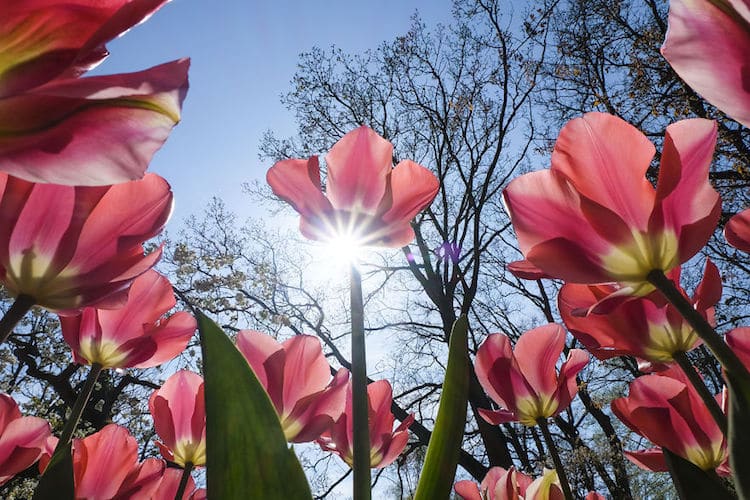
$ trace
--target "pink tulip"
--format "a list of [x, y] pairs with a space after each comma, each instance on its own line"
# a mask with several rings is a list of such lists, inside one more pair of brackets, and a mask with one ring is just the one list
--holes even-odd
[[153, 393], [149, 400], [149, 408], [154, 421], [154, 427], [162, 442], [156, 442], [164, 458], [183, 467], [188, 463], [198, 467], [206, 464], [206, 434], [204, 388], [204, 381], [198, 374], [182, 369], [169, 377], [161, 387]]
[[511, 265], [518, 275], [529, 278], [552, 277], [574, 283], [591, 284], [618, 282], [621, 286], [618, 296], [645, 295], [655, 289], [646, 280], [652, 270], [669, 271], [687, 260], [703, 247], [715, 229], [720, 212], [720, 198], [708, 181], [708, 171], [714, 150], [717, 128], [714, 122], [701, 119], [682, 120], [667, 127], [656, 190], [644, 176], [656, 151], [652, 143], [637, 129], [615, 116], [599, 113], [590, 113], [569, 122], [561, 131], [552, 154], [551, 169], [522, 175], [511, 182], [503, 194], [525, 261]]
[[661, 52], [678, 75], [691, 87], [709, 102], [745, 126], [750, 128], [750, 77], [747, 72], [750, 61], [750, 3], [746, 0], [669, 0], [669, 27]]
[[362, 126], [346, 135], [333, 146], [326, 157], [327, 170], [326, 195], [322, 193], [317, 155], [307, 159], [291, 159], [278, 162], [267, 172], [267, 180], [275, 194], [293, 206], [301, 215], [300, 230], [305, 237], [315, 240], [334, 240], [338, 238], [348, 238], [363, 246], [370, 245], [397, 247], [408, 244], [415, 237], [409, 223], [417, 214], [431, 203], [439, 188], [438, 180], [429, 170], [409, 160], [403, 160], [394, 169], [392, 165], [393, 147], [389, 142], [367, 127]]
[[[613, 400], [611, 406], [613, 413], [632, 430], [658, 446], [665, 448], [707, 471], [717, 469], [721, 472], [726, 469], [727, 456], [727, 446], [724, 436], [703, 402], [682, 371], [674, 367], [666, 371], [640, 377], [630, 383], [630, 396]], [[629, 452], [629, 458], [638, 465], [653, 470], [663, 470], [664, 461], [651, 450], [644, 452]]]
[[456, 493], [464, 500], [562, 500], [564, 496], [555, 470], [545, 470], [543, 475], [535, 480], [512, 467], [507, 470], [500, 467], [492, 467], [478, 487], [473, 481], [458, 481], [454, 488]]
[[347, 370], [341, 368], [332, 380], [329, 364], [322, 352], [320, 341], [317, 337], [305, 335], [295, 336], [280, 344], [273, 337], [257, 331], [243, 330], [237, 335], [237, 347], [246, 359], [268, 394], [278, 414], [286, 439], [291, 442], [305, 442], [314, 441], [338, 419], [344, 410], [347, 382], [350, 376]]
[[750, 253], [750, 209], [746, 209], [730, 218], [725, 227], [724, 234], [727, 241], [730, 245], [738, 249], [747, 253]]
[[519, 337], [515, 349], [511, 348], [510, 338], [503, 334], [491, 334], [478, 349], [475, 365], [476, 374], [485, 391], [502, 408], [497, 411], [479, 409], [480, 413], [489, 423], [496, 424], [518, 421], [527, 426], [534, 426], [540, 418], [544, 419], [557, 415], [568, 407], [577, 390], [576, 376], [589, 360], [588, 355], [581, 349], [571, 349], [558, 374], [555, 367], [564, 347], [566, 334], [563, 328], [555, 324], [549, 324], [528, 331]]
[[78, 78], [83, 73], [103, 60], [108, 54], [105, 44], [157, 10], [167, 0], [104, 0], [100, 2], [51, 0], [0, 0], [0, 11], [4, 14], [0, 23], [0, 117], [0, 165], [3, 171], [33, 182], [50, 182], [73, 185], [108, 185], [142, 177], [152, 156], [161, 146], [180, 117], [180, 108], [187, 91], [188, 60], [175, 61], [137, 73]]
[[[369, 433], [371, 446], [370, 451], [370, 466], [374, 468], [383, 468], [395, 461], [404, 449], [408, 441], [408, 428], [414, 420], [414, 414], [409, 415], [399, 426], [394, 429], [394, 417], [391, 412], [392, 396], [392, 389], [390, 383], [386, 380], [378, 380], [367, 385]], [[345, 411], [329, 430], [322, 435], [318, 442], [323, 449], [339, 455], [350, 467], [353, 463], [353, 426], [351, 417], [352, 413], [352, 386], [350, 380], [347, 386]]]
[[0, 485], [4, 484], [17, 474], [30, 466], [39, 459], [43, 452], [47, 440], [51, 434], [49, 423], [43, 419], [29, 416], [23, 417], [14, 399], [6, 394], [0, 394]]
[[[180, 481], [183, 473], [183, 469], [171, 468], [167, 468], [164, 472], [162, 478], [158, 483], [157, 488], [153, 493], [149, 500], [174, 500], [177, 493]], [[191, 476], [188, 480], [182, 500], [206, 500], [206, 490], [197, 488], [194, 481]]]
[[[75, 499], [114, 499], [123, 500], [133, 498], [150, 498], [159, 484], [166, 465], [164, 461], [156, 459], [148, 459], [142, 463], [138, 463], [138, 443], [125, 427], [110, 423], [99, 431], [84, 438], [73, 440], [73, 466], [75, 493]], [[57, 442], [57, 438], [48, 439], [46, 450], [40, 462], [40, 468], [42, 472], [46, 469]]]
[[172, 194], [166, 180], [154, 174], [148, 174], [142, 180], [106, 187], [75, 187], [47, 184], [35, 184], [0, 173], [0, 280], [13, 296], [24, 295], [33, 299], [36, 304], [54, 310], [78, 309], [86, 306], [111, 307], [124, 303], [127, 288], [134, 279], [152, 267], [161, 256], [161, 249], [144, 256], [143, 242], [158, 234], [167, 222], [172, 210]]
[[82, 364], [98, 363], [105, 368], [124, 368], [129, 367], [144, 368], [156, 366], [172, 359], [184, 350], [197, 327], [195, 319], [187, 312], [178, 312], [166, 318], [162, 316], [173, 308], [176, 303], [169, 280], [155, 271], [150, 270], [135, 279], [128, 293], [127, 303], [122, 309], [108, 310], [88, 307], [75, 316], [60, 315], [63, 337], [73, 350], [74, 362]]
[[[584, 314], [593, 306], [616, 291], [617, 287], [610, 285], [589, 285], [565, 284], [559, 292], [558, 301], [560, 313], [568, 329], [586, 348], [592, 354], [602, 360], [620, 356], [632, 356], [658, 363], [667, 363], [673, 361], [673, 355], [678, 352], [687, 352], [700, 344], [697, 334], [674, 307], [664, 302], [661, 296], [654, 294], [624, 303], [606, 314]], [[707, 260], [703, 279], [696, 289], [692, 299], [688, 299], [704, 317], [713, 320], [713, 306], [721, 299], [722, 287], [719, 271], [711, 261]], [[673, 272], [673, 279], [679, 283], [679, 272]]]
[[732, 330], [726, 334], [725, 338], [726, 342], [739, 358], [744, 365], [750, 370], [750, 327], [740, 327]]

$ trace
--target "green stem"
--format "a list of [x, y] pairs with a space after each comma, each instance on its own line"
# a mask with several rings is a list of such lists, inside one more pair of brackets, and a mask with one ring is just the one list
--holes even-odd
[[567, 476], [552, 436], [549, 429], [547, 421], [545, 418], [541, 417], [537, 419], [537, 423], [542, 433], [548, 450], [552, 458], [563, 492], [563, 494], [566, 500], [574, 500]]
[[193, 468], [193, 462], [187, 462], [184, 467], [180, 482], [175, 496], [175, 500], [182, 500], [189, 479]]
[[704, 380], [700, 376], [693, 366], [685, 352], [677, 352], [673, 354], [673, 358], [685, 374], [703, 401], [722, 433], [727, 437], [728, 427], [728, 423], [727, 418], [720, 406], [705, 384]]
[[89, 400], [99, 376], [103, 369], [102, 364], [94, 363], [91, 368], [82, 388], [78, 395], [73, 407], [64, 427], [55, 451], [55, 453], [64, 446], [66, 446], [71, 442], [73, 434], [80, 420], [80, 418]]
[[9, 338], [18, 322], [22, 319], [35, 303], [35, 301], [33, 297], [27, 295], [21, 294], [16, 299], [0, 321], [0, 344], [4, 343]]
[[351, 325], [352, 359], [351, 367], [352, 375], [353, 461], [353, 495], [355, 500], [369, 500], [371, 495], [369, 419], [368, 410], [369, 406], [367, 392], [366, 358], [365, 349], [363, 301], [360, 274], [355, 263], [351, 263]]
[[746, 383], [750, 383], [750, 374], [747, 369], [736, 355], [707, 321], [684, 296], [671, 280], [667, 278], [661, 270], [653, 270], [647, 276], [647, 280], [657, 288], [668, 301], [672, 304], [691, 326], [704, 343], [711, 351], [726, 371], [731, 373]]

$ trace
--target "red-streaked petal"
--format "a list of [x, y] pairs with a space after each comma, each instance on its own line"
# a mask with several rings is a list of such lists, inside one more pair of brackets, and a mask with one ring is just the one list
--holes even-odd
[[76, 496], [82, 498], [113, 498], [126, 478], [137, 464], [138, 444], [125, 428], [114, 424], [109, 424], [98, 432], [83, 439], [76, 439], [74, 443], [74, 465]]
[[578, 349], [571, 349], [568, 354], [568, 358], [561, 367], [558, 377], [558, 387], [555, 395], [558, 405], [555, 414], [558, 414], [568, 407], [578, 390], [576, 379], [577, 375], [590, 360], [589, 356], [584, 350]]
[[323, 355], [320, 341], [317, 337], [306, 335], [297, 335], [284, 342], [283, 347], [286, 352], [283, 380], [283, 407], [284, 413], [291, 412], [297, 402], [306, 396], [324, 390], [331, 378], [331, 371], [327, 360]]
[[498, 425], [504, 423], [517, 422], [519, 419], [517, 415], [513, 412], [508, 410], [495, 410], [497, 411], [482, 409], [478, 409], [481, 416], [488, 422], [494, 425]]
[[654, 146], [640, 131], [620, 118], [605, 113], [587, 113], [583, 117], [572, 120], [563, 127], [557, 139], [551, 160], [552, 168], [568, 177], [580, 194], [618, 214], [631, 227], [644, 230], [654, 202], [654, 189], [644, 176], [655, 152]]
[[514, 261], [507, 265], [508, 271], [518, 278], [530, 280], [536, 280], [548, 278], [552, 278], [550, 276], [529, 261], [524, 259], [525, 260]]
[[298, 159], [290, 159], [277, 162], [266, 174], [266, 179], [274, 194], [291, 205], [301, 216], [309, 218], [319, 218], [333, 211], [329, 201], [321, 192], [319, 165], [317, 155], [306, 160]]
[[392, 390], [390, 383], [386, 380], [379, 380], [368, 384], [367, 388], [370, 413], [370, 427], [371, 441], [373, 445], [379, 444], [377, 441], [381, 435], [390, 435], [393, 431], [394, 418], [391, 412]]
[[175, 443], [184, 440], [198, 442], [203, 439], [202, 435], [196, 435], [193, 431], [193, 420], [196, 409], [196, 397], [203, 384], [203, 380], [198, 374], [184, 370], [180, 370], [168, 378], [159, 390], [154, 392], [149, 401], [149, 408], [154, 420], [154, 428], [167, 447], [174, 448]]
[[134, 280], [128, 292], [128, 301], [124, 308], [112, 310], [101, 310], [98, 314], [101, 327], [108, 339], [115, 341], [124, 341], [134, 337], [143, 336], [146, 325], [153, 325], [161, 316], [174, 307], [176, 303], [170, 282], [166, 277], [153, 270], [149, 270]]
[[685, 262], [704, 246], [715, 229], [720, 214], [721, 206], [720, 197], [708, 181], [708, 174], [713, 156], [717, 134], [716, 122], [704, 119], [691, 119], [677, 122], [668, 126], [666, 131], [657, 186], [657, 198], [652, 217], [649, 223], [649, 229], [655, 232], [670, 231], [679, 236], [679, 253], [680, 263]]
[[195, 332], [197, 325], [195, 318], [191, 314], [181, 311], [174, 314], [161, 322], [157, 328], [148, 332], [148, 336], [151, 341], [155, 343], [156, 350], [147, 360], [141, 361], [132, 366], [135, 368], [145, 368], [157, 366], [171, 360], [184, 351]]
[[750, 18], [747, 7], [740, 2], [721, 2], [722, 8], [715, 2], [704, 0], [671, 0], [668, 19], [669, 27], [661, 52], [680, 77], [705, 99], [745, 126], [750, 126], [750, 80], [748, 54], [750, 50]]
[[0, 26], [0, 45], [3, 51], [5, 64], [0, 63], [0, 97], [35, 87], [60, 75], [75, 77], [99, 63], [109, 53], [103, 45], [143, 20], [164, 4], [167, 0], [102, 0], [48, 1], [26, 0], [22, 2], [7, 0], [0, 3], [0, 9], [3, 13], [3, 22]]
[[3, 170], [11, 174], [31, 181], [73, 185], [107, 185], [141, 178], [154, 154], [161, 146], [180, 117], [180, 108], [187, 91], [188, 60], [179, 60], [136, 73], [56, 81], [24, 94], [0, 100], [0, 160]]
[[521, 251], [531, 263], [551, 276], [573, 282], [606, 282], [611, 280], [601, 266], [601, 256], [610, 253], [613, 244], [604, 240], [593, 230], [580, 205], [580, 198], [573, 185], [563, 176], [551, 170], [544, 170], [523, 175], [513, 180], [504, 191], [505, 203], [511, 217]]
[[703, 277], [694, 292], [693, 302], [696, 310], [704, 313], [709, 309], [715, 306], [721, 298], [723, 289], [720, 273], [716, 265], [707, 257], [705, 265]]
[[509, 409], [514, 408], [515, 395], [509, 383], [512, 366], [511, 361], [513, 354], [509, 338], [503, 334], [492, 334], [487, 337], [478, 350], [474, 367], [478, 380], [486, 392], [494, 402]]
[[624, 451], [625, 456], [632, 462], [640, 468], [654, 472], [667, 472], [669, 469], [666, 463], [662, 449], [655, 447], [650, 449], [635, 451]]
[[516, 343], [513, 354], [527, 382], [539, 396], [545, 395], [551, 397], [555, 394], [557, 387], [557, 375], [555, 367], [565, 344], [566, 331], [559, 325], [555, 324], [548, 324], [528, 331], [521, 335]]
[[746, 253], [750, 253], [750, 209], [746, 209], [730, 218], [725, 227], [724, 234], [727, 241], [730, 245]]
[[271, 336], [261, 332], [252, 330], [242, 330], [237, 334], [236, 346], [243, 355], [265, 389], [279, 414], [283, 411], [283, 374], [285, 359], [285, 355], [282, 345]]
[[393, 146], [369, 127], [363, 126], [348, 133], [333, 146], [326, 156], [327, 172], [327, 195], [334, 209], [375, 214], [386, 190], [386, 177], [392, 170]]
[[136, 250], [141, 251], [140, 243], [158, 234], [169, 219], [173, 204], [173, 197], [168, 182], [156, 174], [148, 174], [141, 180], [112, 186], [90, 214], [80, 234], [75, 254], [69, 264], [81, 273], [92, 270], [126, 250], [131, 250], [137, 245]]

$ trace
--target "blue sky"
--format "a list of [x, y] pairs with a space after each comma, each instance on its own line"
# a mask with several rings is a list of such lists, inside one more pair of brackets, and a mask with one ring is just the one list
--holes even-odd
[[185, 56], [192, 57], [190, 76], [191, 87], [183, 110], [183, 119], [152, 163], [150, 170], [168, 178], [176, 195], [176, 210], [169, 227], [173, 229], [187, 215], [201, 212], [204, 204], [214, 195], [222, 197], [231, 209], [244, 213], [249, 200], [241, 191], [241, 183], [263, 177], [268, 166], [258, 159], [258, 143], [264, 131], [270, 129], [282, 136], [293, 135], [295, 128], [293, 117], [279, 102], [279, 95], [287, 89], [296, 68], [298, 54], [314, 46], [327, 47], [333, 44], [349, 52], [364, 51], [407, 31], [411, 15], [417, 10], [429, 26], [450, 22], [451, 1], [434, 2], [426, 0], [364, 2], [330, 1], [175, 0], [165, 6], [150, 19], [109, 44], [111, 55], [95, 72], [100, 73], [135, 71]]

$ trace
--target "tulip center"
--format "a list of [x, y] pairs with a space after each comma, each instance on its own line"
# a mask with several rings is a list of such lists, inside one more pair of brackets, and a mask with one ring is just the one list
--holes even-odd
[[205, 441], [202, 440], [197, 443], [190, 439], [182, 439], [177, 441], [173, 450], [172, 451], [175, 463], [183, 467], [189, 462], [196, 466], [206, 465], [206, 452]]
[[558, 407], [558, 402], [551, 397], [546, 395], [540, 395], [537, 397], [524, 397], [516, 400], [516, 415], [520, 423], [527, 426], [536, 426], [538, 418], [547, 418], [554, 415]]
[[128, 356], [129, 352], [123, 352], [119, 350], [120, 345], [114, 342], [105, 340], [88, 338], [81, 338], [79, 344], [79, 354], [92, 364], [97, 363], [101, 365], [105, 368], [114, 368], [121, 367], [123, 362]]
[[57, 273], [53, 273], [52, 257], [36, 252], [33, 247], [10, 256], [9, 263], [4, 282], [8, 289], [17, 295], [22, 294], [33, 297], [36, 303], [54, 309], [70, 309], [78, 306], [78, 296], [71, 296], [67, 298], [63, 305], [56, 300], [60, 292], [72, 288], [75, 274], [74, 270], [66, 268]]
[[622, 285], [633, 289], [633, 295], [643, 296], [654, 290], [654, 286], [647, 282], [647, 275], [654, 270], [668, 271], [679, 265], [679, 242], [676, 234], [672, 231], [664, 231], [659, 234], [651, 234], [641, 231], [633, 231], [631, 240], [623, 244], [616, 246], [606, 255], [602, 257], [602, 266], [613, 279]]
[[678, 325], [673, 325], [667, 322], [663, 323], [648, 323], [649, 330], [648, 345], [644, 348], [643, 353], [650, 361], [661, 362], [672, 362], [674, 353], [679, 352], [687, 352], [691, 350], [697, 340], [697, 334], [686, 322], [682, 322]]
[[703, 448], [705, 447], [691, 446], [685, 448], [685, 458], [696, 466], [705, 471], [713, 470], [720, 466], [726, 458], [726, 452], [721, 445], [721, 443], [715, 443], [714, 446]]

